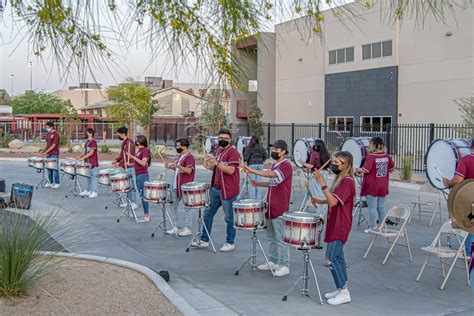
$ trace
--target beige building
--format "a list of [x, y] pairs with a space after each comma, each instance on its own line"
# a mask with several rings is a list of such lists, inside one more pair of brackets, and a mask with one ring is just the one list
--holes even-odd
[[84, 107], [103, 101], [107, 100], [107, 94], [106, 90], [101, 88], [101, 84], [91, 83], [82, 83], [78, 86], [74, 86], [70, 87], [66, 90], [58, 90], [51, 93], [53, 95], [64, 101], [70, 100], [75, 109], [78, 110]]
[[236, 91], [231, 96], [231, 116], [237, 121], [246, 120], [245, 106], [254, 102], [260, 106], [264, 114], [264, 121], [271, 123], [324, 123], [341, 127], [349, 125], [412, 123], [460, 123], [461, 117], [454, 100], [460, 97], [471, 97], [474, 90], [474, 75], [473, 10], [453, 7], [454, 14], [446, 13], [446, 24], [428, 16], [422, 27], [408, 16], [401, 20], [393, 23], [388, 19], [387, 4], [381, 11], [380, 1], [373, 1], [373, 8], [365, 8], [359, 3], [347, 4], [359, 17], [356, 22], [337, 18], [332, 11], [326, 11], [323, 29], [324, 39], [320, 38], [308, 30], [306, 17], [276, 25], [274, 33], [263, 33], [258, 40], [251, 38], [236, 45], [239, 62], [247, 70], [250, 87], [255, 91]]

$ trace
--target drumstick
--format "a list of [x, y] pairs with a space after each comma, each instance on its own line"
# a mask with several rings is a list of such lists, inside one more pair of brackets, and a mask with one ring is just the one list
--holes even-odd
[[[305, 187], [311, 182], [314, 177], [314, 175], [312, 176], [304, 183], [303, 187]], [[318, 170], [319, 171], [321, 171], [331, 160], [332, 159], [327, 159], [329, 160], [325, 162]]]
[[436, 166], [432, 167], [435, 169], [440, 176], [440, 177], [445, 178], [441, 173], [438, 167]]

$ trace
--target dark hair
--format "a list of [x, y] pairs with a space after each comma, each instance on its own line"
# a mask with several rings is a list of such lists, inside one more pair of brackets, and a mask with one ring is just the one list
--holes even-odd
[[142, 135], [138, 135], [136, 139], [137, 144], [142, 145], [140, 146], [148, 147], [148, 142], [146, 136]]
[[95, 132], [93, 128], [87, 128], [86, 127], [85, 132], [91, 134], [93, 137], [95, 134]]
[[258, 144], [260, 143], [259, 140], [258, 136], [254, 136], [256, 135], [252, 136], [250, 141], [248, 145], [248, 147], [254, 148], [252, 147], [254, 147]]
[[52, 121], [48, 121], [46, 124], [46, 126], [54, 128], [54, 123]]
[[230, 136], [228, 137], [232, 137], [230, 130], [224, 128], [222, 129], [218, 132], [218, 135], [225, 134]]
[[384, 149], [384, 142], [382, 138], [377, 136], [372, 138], [371, 139], [370, 143], [373, 145], [374, 149], [375, 150], [379, 151], [383, 151]]
[[474, 149], [474, 138], [472, 138], [471, 141], [471, 149]]
[[117, 129], [117, 133], [122, 134], [123, 134], [127, 135], [128, 131], [128, 128], [124, 126], [121, 127]]
[[176, 140], [175, 145], [179, 143], [182, 146], [189, 148], [190, 144], [189, 140], [185, 138], [180, 139]]
[[[320, 139], [316, 139], [314, 145], [316, 151], [318, 152], [320, 157], [319, 157], [321, 165], [322, 165], [327, 162], [330, 158], [330, 156], [327, 150], [324, 142]], [[324, 169], [327, 169], [329, 166], [329, 164], [328, 163]]]

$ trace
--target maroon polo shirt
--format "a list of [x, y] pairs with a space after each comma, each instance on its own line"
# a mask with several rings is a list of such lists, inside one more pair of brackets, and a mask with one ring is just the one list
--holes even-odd
[[[118, 162], [120, 167], [125, 169], [132, 168], [133, 168], [134, 164], [132, 159], [127, 156], [126, 154], [128, 151], [131, 155], [135, 155], [135, 143], [129, 138], [125, 139], [127, 140], [122, 141], [120, 155], [116, 158], [116, 162]], [[125, 162], [127, 162], [132, 165], [126, 166], [125, 166]]]
[[182, 196], [181, 189], [181, 185], [194, 181], [195, 173], [195, 159], [192, 153], [188, 152], [180, 157], [177, 163], [177, 166], [180, 166], [193, 169], [191, 170], [193, 171], [189, 174], [184, 173], [179, 170], [177, 171], [178, 173], [176, 179], [176, 186], [177, 196], [180, 197]]
[[352, 225], [352, 212], [354, 204], [355, 190], [355, 186], [354, 179], [350, 176], [346, 176], [334, 190], [333, 194], [338, 201], [336, 206], [329, 207], [326, 231], [325, 240], [326, 243], [332, 242], [337, 240], [341, 240], [345, 244], [348, 238]]
[[136, 175], [144, 174], [148, 173], [148, 167], [150, 163], [151, 155], [149, 148], [145, 147], [138, 149], [136, 156], [138, 159], [143, 160], [144, 158], [148, 158], [148, 162], [146, 166], [141, 166], [138, 162], [134, 160], [134, 164], [135, 172]]
[[222, 190], [222, 198], [225, 200], [230, 199], [239, 194], [240, 184], [240, 173], [239, 169], [240, 161], [240, 155], [237, 150], [234, 146], [229, 146], [225, 148], [219, 147], [216, 151], [216, 159], [221, 163], [227, 166], [233, 166], [236, 168], [234, 174], [227, 174], [220, 170], [219, 168], [215, 167], [214, 168], [211, 180], [211, 184], [213, 188], [218, 188]]
[[54, 149], [47, 154], [48, 157], [53, 156], [59, 156], [60, 153], [59, 148], [59, 134], [56, 132], [58, 131], [53, 131], [47, 134], [46, 148], [47, 149], [54, 144], [56, 145]]
[[389, 189], [389, 174], [393, 171], [395, 167], [394, 162], [390, 155], [383, 153], [373, 153], [369, 154], [364, 163], [362, 169], [368, 173], [364, 174], [361, 187], [361, 196], [366, 196], [368, 195], [376, 197], [382, 197], [388, 195]]
[[87, 162], [90, 164], [91, 168], [94, 168], [99, 167], [98, 158], [97, 143], [95, 139], [91, 139], [93, 140], [88, 140], [86, 143], [85, 149], [85, 153], [87, 154], [92, 150], [94, 150], [94, 152], [91, 156], [87, 158]]
[[291, 163], [286, 160], [281, 161], [273, 164], [271, 170], [277, 174], [277, 177], [270, 179], [269, 186], [268, 197], [267, 195], [268, 210], [266, 214], [267, 218], [273, 219], [277, 218], [282, 215], [289, 210], [290, 199], [291, 195], [292, 177], [292, 168]]
[[464, 179], [474, 179], [474, 154], [472, 153], [460, 159], [457, 165], [455, 173]]

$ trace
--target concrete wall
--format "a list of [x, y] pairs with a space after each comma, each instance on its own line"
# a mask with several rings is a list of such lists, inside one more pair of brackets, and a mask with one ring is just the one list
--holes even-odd
[[76, 89], [72, 90], [58, 90], [51, 93], [53, 95], [64, 101], [70, 100], [72, 104], [76, 110], [85, 106], [106, 100], [107, 100], [107, 94], [105, 90], [89, 89]]
[[275, 74], [276, 70], [275, 68], [276, 64], [276, 53], [275, 49], [276, 41], [275, 33], [260, 33], [262, 39], [258, 42], [257, 51], [257, 77], [258, 85], [257, 102], [263, 113], [263, 122], [275, 122], [276, 110], [275, 104], [276, 100]]
[[186, 114], [183, 110], [187, 112], [190, 111], [194, 112], [196, 116], [200, 115], [202, 109], [202, 105], [206, 102], [203, 99], [193, 96], [175, 89], [171, 89], [155, 96], [154, 99], [156, 99], [160, 105], [161, 109], [156, 113], [159, 115], [171, 115], [176, 116]]

